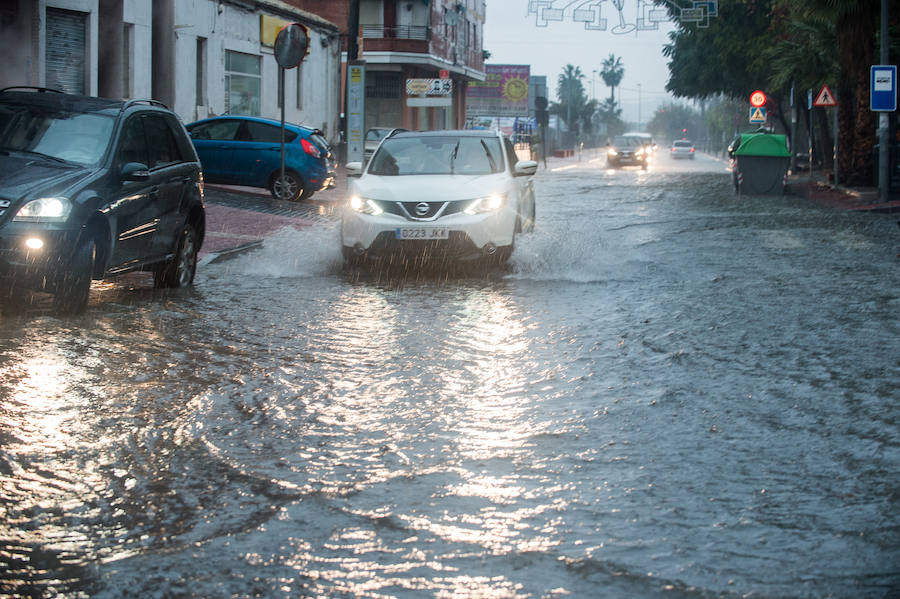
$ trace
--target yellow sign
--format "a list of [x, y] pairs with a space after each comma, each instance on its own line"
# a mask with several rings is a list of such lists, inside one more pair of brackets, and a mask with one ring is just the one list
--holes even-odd
[[260, 41], [262, 45], [274, 47], [277, 36], [281, 29], [291, 22], [266, 15], [260, 15]]

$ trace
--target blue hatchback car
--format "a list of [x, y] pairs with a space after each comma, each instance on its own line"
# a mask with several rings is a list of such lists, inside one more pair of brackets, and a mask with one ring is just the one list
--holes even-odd
[[336, 158], [320, 130], [285, 123], [284, 139], [285, 143], [284, 180], [281, 179], [281, 121], [245, 116], [222, 116], [197, 121], [186, 126], [201, 162], [205, 182], [267, 188], [275, 199], [292, 200], [308, 199], [316, 192], [333, 185], [336, 165]]

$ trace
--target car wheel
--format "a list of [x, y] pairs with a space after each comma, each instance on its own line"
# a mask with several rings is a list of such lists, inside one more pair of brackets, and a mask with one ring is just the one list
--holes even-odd
[[179, 237], [174, 257], [156, 268], [153, 273], [154, 279], [154, 288], [178, 288], [188, 286], [193, 282], [197, 266], [198, 244], [196, 231], [193, 225], [186, 223]]
[[59, 276], [54, 293], [53, 305], [56, 313], [63, 315], [77, 314], [83, 312], [87, 305], [93, 272], [97, 254], [96, 242], [90, 237], [77, 248], [67, 270]]
[[294, 171], [286, 170], [282, 179], [280, 171], [276, 172], [272, 177], [269, 188], [271, 194], [275, 199], [291, 201], [296, 201], [312, 195], [305, 189], [305, 184], [302, 178]]
[[365, 263], [366, 259], [366, 253], [360, 254], [355, 251], [355, 248], [347, 246], [342, 246], [342, 256], [345, 265], [352, 266], [359, 266]]

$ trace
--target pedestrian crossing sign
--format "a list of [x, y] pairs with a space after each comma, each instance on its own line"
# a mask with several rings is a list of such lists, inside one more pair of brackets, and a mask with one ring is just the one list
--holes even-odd
[[751, 107], [749, 113], [749, 122], [754, 124], [759, 123], [765, 123], [767, 119], [766, 114], [766, 107]]
[[833, 107], [838, 105], [835, 97], [827, 85], [823, 85], [823, 86], [813, 103], [814, 106], [819, 107]]

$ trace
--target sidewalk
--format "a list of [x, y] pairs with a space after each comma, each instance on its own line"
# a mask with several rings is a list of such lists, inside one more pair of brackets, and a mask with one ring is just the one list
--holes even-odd
[[265, 238], [282, 229], [290, 227], [300, 229], [314, 224], [313, 216], [327, 217], [336, 214], [341, 202], [345, 199], [347, 184], [343, 169], [339, 167], [333, 188], [315, 193], [311, 199], [300, 202], [275, 201], [267, 190], [247, 187], [205, 184], [206, 234], [199, 256], [201, 264], [206, 264], [261, 245]]

